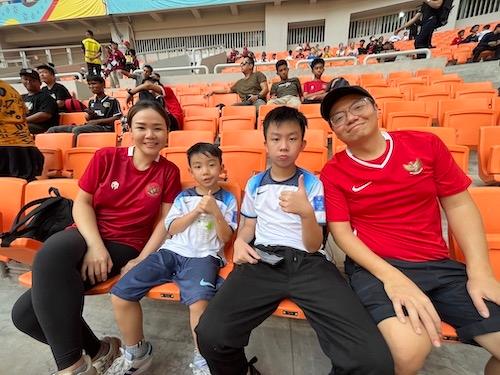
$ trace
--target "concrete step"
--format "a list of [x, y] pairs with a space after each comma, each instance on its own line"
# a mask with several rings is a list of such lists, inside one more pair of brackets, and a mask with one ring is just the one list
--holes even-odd
[[500, 87], [500, 61], [488, 61], [486, 62], [473, 63], [463, 64], [459, 65], [447, 66], [444, 70], [446, 74], [451, 74], [455, 73], [460, 75], [464, 80], [465, 82], [469, 82], [492, 81], [495, 88]]

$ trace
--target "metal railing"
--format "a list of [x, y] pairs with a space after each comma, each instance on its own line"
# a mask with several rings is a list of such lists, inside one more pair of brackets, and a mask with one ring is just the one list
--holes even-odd
[[[346, 56], [342, 57], [338, 57], [326, 58], [322, 59], [326, 62], [335, 61], [353, 61], [354, 65], [358, 65], [358, 61], [357, 57], [353, 56]], [[311, 62], [314, 60], [301, 59], [303, 60], [298, 60], [296, 64], [296, 67], [298, 70], [300, 65], [306, 65], [309, 69]]]
[[428, 59], [432, 57], [432, 53], [430, 49], [426, 48], [420, 48], [422, 49], [418, 49], [402, 51], [391, 52], [375, 54], [367, 55], [363, 60], [363, 65], [367, 65], [369, 60], [372, 59], [381, 59], [389, 57], [408, 56], [409, 56], [417, 54], [425, 54], [425, 58]]
[[392, 33], [399, 27], [411, 19], [417, 12], [416, 8], [410, 9], [407, 8], [401, 11], [405, 14], [400, 18], [400, 12], [378, 16], [351, 20], [349, 26], [349, 39], [366, 38], [373, 35], [379, 35], [388, 33]]
[[[207, 66], [203, 65], [200, 65], [196, 66], [183, 66], [171, 67], [155, 68], [154, 70], [155, 72], [170, 71], [182, 71], [186, 70], [195, 71], [193, 70], [199, 71], [203, 71], [203, 74], [209, 74], [209, 69]], [[142, 70], [135, 70], [134, 73], [142, 73]]]
[[20, 61], [22, 67], [26, 68], [31, 66], [49, 62], [55, 63], [57, 65], [71, 65], [79, 62], [83, 62], [83, 53], [81, 45], [64, 45], [62, 46], [54, 46], [34, 47], [18, 49], [2, 49], [1, 51], [5, 63], [3, 67], [7, 67], [12, 64], [17, 65]]
[[[64, 77], [69, 76], [78, 76], [80, 80], [83, 80], [84, 76], [79, 72], [68, 72], [66, 73], [58, 73], [56, 74], [56, 78]], [[16, 83], [20, 83], [21, 79], [20, 75], [15, 77], [0, 77], [0, 80], [7, 81], [15, 81]]]

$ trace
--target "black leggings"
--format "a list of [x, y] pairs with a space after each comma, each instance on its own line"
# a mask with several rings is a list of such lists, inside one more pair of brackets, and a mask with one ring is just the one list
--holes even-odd
[[[96, 356], [100, 348], [100, 342], [86, 323], [82, 316], [85, 291], [93, 287], [88, 283], [84, 283], [81, 277], [80, 270], [82, 261], [87, 249], [86, 242], [77, 229], [69, 229], [57, 233], [46, 240], [41, 250], [37, 253], [33, 265], [32, 288], [23, 294], [16, 302], [12, 311], [12, 319], [15, 326], [21, 331], [39, 341], [50, 345], [58, 370], [65, 369], [78, 361], [82, 354], [83, 348], [90, 357]], [[113, 266], [109, 276], [117, 275], [125, 264], [139, 254], [137, 250], [127, 245], [107, 241], [103, 241], [113, 261]]]

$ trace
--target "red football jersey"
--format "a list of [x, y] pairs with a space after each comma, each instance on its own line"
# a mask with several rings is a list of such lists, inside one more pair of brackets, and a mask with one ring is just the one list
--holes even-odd
[[86, 192], [93, 195], [93, 204], [100, 234], [103, 239], [129, 245], [141, 251], [151, 235], [155, 225], [162, 203], [172, 203], [181, 189], [179, 169], [171, 162], [160, 156], [146, 171], [140, 171], [134, 166], [132, 158], [134, 147], [124, 148], [114, 148], [110, 147], [98, 150], [79, 181], [80, 188]]
[[322, 90], [326, 90], [328, 83], [320, 80], [312, 80], [314, 81], [305, 82], [304, 85], [304, 93], [314, 93]]
[[471, 182], [455, 162], [443, 142], [436, 136], [429, 133], [409, 131], [383, 133], [387, 143], [386, 153], [374, 161], [364, 161], [356, 158], [347, 150], [336, 154], [325, 166], [321, 174], [321, 179], [324, 184], [327, 222], [350, 222], [354, 232], [372, 251], [382, 257], [411, 261], [423, 261], [449, 258], [449, 252], [442, 235], [440, 208], [438, 198], [453, 195], [466, 190]]

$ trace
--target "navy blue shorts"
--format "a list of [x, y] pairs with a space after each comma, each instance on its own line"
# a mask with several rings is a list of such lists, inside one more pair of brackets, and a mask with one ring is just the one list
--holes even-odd
[[151, 254], [141, 262], [124, 275], [112, 289], [111, 293], [125, 300], [132, 301], [138, 301], [144, 297], [152, 287], [169, 282], [174, 282], [178, 285], [180, 290], [181, 302], [187, 305], [190, 305], [200, 300], [210, 300], [215, 294], [218, 287], [222, 280], [217, 274], [221, 265], [221, 260], [212, 256], [208, 256], [203, 258], [195, 258], [185, 257], [166, 249], [161, 249], [156, 252]]
[[[455, 328], [460, 340], [467, 343], [473, 343], [473, 338], [485, 334], [500, 331], [500, 306], [489, 301], [485, 301], [490, 313], [490, 317], [485, 319], [478, 313], [466, 289], [467, 277], [465, 265], [450, 259], [436, 261], [418, 262], [412, 262], [390, 259], [384, 259], [398, 269], [415, 283], [431, 300], [442, 321], [447, 323]], [[385, 319], [396, 316], [392, 303], [386, 293], [382, 282], [362, 267], [347, 259], [345, 269], [351, 286], [357, 294], [364, 306], [368, 310], [376, 324]]]

